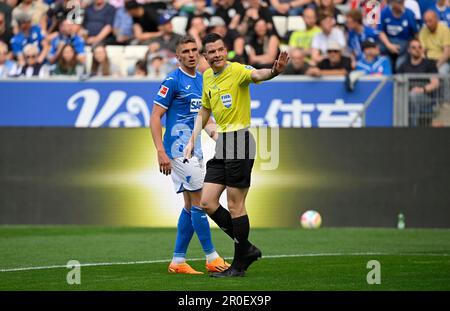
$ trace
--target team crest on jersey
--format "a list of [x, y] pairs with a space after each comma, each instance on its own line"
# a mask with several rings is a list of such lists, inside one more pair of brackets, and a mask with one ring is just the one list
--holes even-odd
[[162, 85], [160, 89], [159, 90], [158, 95], [164, 98], [165, 98], [169, 90], [169, 88], [163, 85]]
[[230, 108], [232, 104], [232, 96], [229, 94], [223, 94], [225, 95], [221, 95], [221, 100], [223, 104], [225, 107], [226, 108]]
[[245, 68], [251, 70], [255, 69], [253, 66], [247, 65], [246, 64]]
[[198, 112], [200, 109], [202, 104], [201, 99], [191, 99], [190, 106], [190, 112]]

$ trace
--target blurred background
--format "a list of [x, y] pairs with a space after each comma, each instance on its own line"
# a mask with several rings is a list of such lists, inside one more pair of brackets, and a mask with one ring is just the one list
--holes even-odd
[[[254, 227], [298, 227], [301, 213], [311, 209], [321, 212], [324, 226], [396, 227], [399, 215], [404, 215], [408, 227], [450, 227], [450, 74], [450, 4], [444, 0], [393, 0], [389, 1], [315, 0], [186, 0], [166, 1], [102, 0], [86, 1], [0, 0], [0, 224], [75, 224], [174, 227], [183, 198], [173, 190], [171, 179], [159, 173], [153, 144], [148, 126], [154, 97], [164, 76], [178, 66], [174, 46], [181, 35], [193, 35], [201, 48], [201, 40], [208, 32], [217, 32], [225, 38], [229, 59], [261, 68], [270, 67], [281, 50], [288, 50], [291, 59], [286, 72], [272, 81], [252, 87], [252, 129], [259, 142], [259, 152], [252, 179], [253, 188], [248, 198], [248, 207]], [[203, 136], [205, 159], [213, 156], [214, 142]], [[208, 66], [202, 57], [198, 71], [204, 71]], [[262, 130], [268, 130], [269, 137], [262, 136]]]

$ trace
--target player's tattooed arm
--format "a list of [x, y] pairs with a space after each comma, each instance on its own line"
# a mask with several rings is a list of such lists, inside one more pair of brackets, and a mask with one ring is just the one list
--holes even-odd
[[203, 128], [205, 127], [209, 120], [211, 115], [211, 111], [202, 106], [199, 111], [195, 122], [193, 133], [189, 141], [184, 150], [184, 155], [185, 159], [189, 159], [193, 156], [192, 155], [194, 148], [195, 141], [197, 137], [200, 133]]
[[251, 74], [252, 80], [255, 82], [259, 82], [269, 80], [275, 77], [281, 73], [282, 72], [283, 72], [289, 60], [289, 57], [287, 52], [281, 52], [278, 57], [278, 58], [274, 63], [272, 68], [270, 69], [261, 69], [253, 70]]

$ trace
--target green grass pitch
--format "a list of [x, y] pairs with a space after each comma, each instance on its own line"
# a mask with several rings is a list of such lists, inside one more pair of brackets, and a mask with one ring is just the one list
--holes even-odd
[[[213, 290], [426, 290], [450, 290], [450, 230], [347, 229], [328, 228], [316, 230], [286, 229], [252, 229], [250, 240], [263, 250], [263, 258], [255, 263], [243, 278], [221, 279], [210, 278], [207, 274], [196, 276], [167, 274], [168, 260], [171, 256], [176, 229], [91, 227], [81, 226], [0, 226], [0, 290]], [[81, 267], [81, 285], [67, 285], [66, 276], [69, 271], [65, 266], [69, 260], [77, 260], [82, 264], [95, 264]], [[233, 244], [231, 240], [220, 231], [212, 230], [216, 248], [222, 256], [232, 257]], [[188, 254], [189, 258], [197, 260], [188, 261], [197, 269], [204, 271], [204, 259], [198, 240], [194, 234]], [[366, 279], [369, 270], [366, 266], [369, 260], [379, 260], [381, 267], [381, 285], [368, 285]]]

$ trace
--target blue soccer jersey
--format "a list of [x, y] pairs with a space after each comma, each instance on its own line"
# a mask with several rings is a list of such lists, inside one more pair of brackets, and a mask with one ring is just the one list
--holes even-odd
[[450, 26], [450, 6], [448, 6], [443, 10], [441, 11], [437, 6], [437, 4], [430, 8], [433, 10], [437, 13], [439, 20], [446, 23], [449, 28]]
[[414, 13], [410, 9], [406, 8], [400, 18], [395, 17], [392, 12], [391, 8], [388, 6], [382, 10], [380, 22], [379, 26], [379, 30], [384, 32], [391, 40], [393, 38], [404, 41], [408, 41], [413, 38], [418, 31], [418, 26], [415, 17]]
[[23, 32], [20, 32], [13, 37], [10, 41], [13, 53], [16, 56], [22, 54], [23, 50], [24, 47], [28, 44], [35, 44], [39, 49], [40, 52], [42, 48], [41, 42], [44, 40], [44, 36], [39, 26], [35, 25], [31, 27], [28, 38]]
[[360, 59], [357, 63], [356, 66], [356, 70], [363, 71], [367, 74], [374, 75], [378, 74], [385, 75], [392, 75], [392, 70], [391, 65], [389, 59], [383, 56], [379, 56], [372, 62], [370, 62], [364, 58]]
[[361, 59], [363, 55], [362, 47], [362, 43], [367, 40], [369, 39], [373, 39], [374, 43], [378, 41], [378, 31], [372, 28], [367, 26], [362, 26], [364, 27], [362, 33], [357, 33], [356, 31], [352, 30], [348, 32], [348, 46], [350, 50], [355, 56], [357, 60]]
[[[168, 157], [172, 159], [180, 157], [183, 157], [183, 151], [192, 134], [196, 117], [201, 106], [202, 89], [203, 77], [198, 71], [194, 77], [185, 73], [180, 67], [169, 74], [165, 80], [161, 84], [158, 92], [154, 99], [154, 103], [166, 109], [166, 129], [163, 140], [163, 144]], [[201, 138], [199, 134], [195, 143], [194, 157], [203, 158], [201, 147]]]

